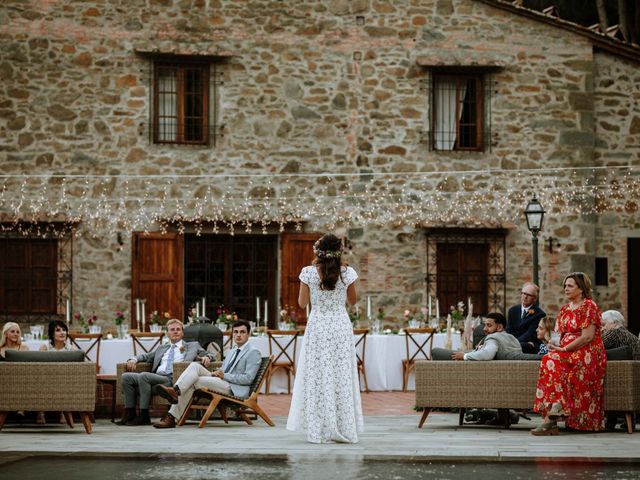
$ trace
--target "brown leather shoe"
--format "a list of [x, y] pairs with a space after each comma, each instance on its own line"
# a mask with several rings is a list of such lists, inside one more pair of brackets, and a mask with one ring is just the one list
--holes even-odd
[[161, 429], [168, 428], [175, 428], [176, 424], [175, 420], [173, 416], [169, 414], [167, 414], [161, 421], [153, 424], [154, 427], [157, 428]]
[[173, 387], [169, 387], [162, 385], [157, 385], [157, 393], [168, 401], [172, 404], [178, 404], [178, 394]]

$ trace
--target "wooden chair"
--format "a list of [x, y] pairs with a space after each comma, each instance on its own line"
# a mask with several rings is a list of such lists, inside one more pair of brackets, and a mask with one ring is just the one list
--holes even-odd
[[291, 394], [291, 375], [295, 376], [296, 370], [296, 358], [298, 330], [267, 330], [269, 345], [269, 355], [274, 358], [266, 375], [266, 381], [265, 394], [269, 394], [271, 381], [274, 372], [278, 369], [284, 370], [287, 376], [288, 393]]
[[[89, 334], [81, 333], [74, 333], [76, 332], [67, 334], [72, 345], [84, 352], [85, 359], [90, 362], [95, 362], [96, 368], [96, 374], [100, 374], [100, 365], [99, 361], [100, 357], [100, 349], [102, 337], [102, 333]], [[95, 356], [94, 360], [89, 355], [92, 351]], [[77, 343], [79, 339], [81, 343]], [[87, 339], [87, 342], [82, 341]]]
[[[425, 327], [427, 328], [408, 328], [404, 329], [405, 334], [406, 352], [406, 358], [402, 360], [403, 376], [403, 392], [407, 391], [409, 375], [414, 368], [416, 359], [431, 359], [431, 353], [433, 346], [433, 339], [435, 332], [434, 328]], [[426, 338], [421, 342], [418, 341], [416, 335], [427, 334]], [[428, 343], [428, 351], [425, 350]]]
[[365, 386], [365, 392], [369, 393], [366, 372], [365, 363], [366, 341], [369, 329], [355, 329], [353, 330], [355, 345], [357, 362], [357, 366], [359, 374], [362, 374]]
[[[165, 334], [164, 332], [128, 332], [132, 339], [133, 345], [134, 356], [137, 355], [137, 345], [144, 351], [144, 353], [148, 353], [154, 350], [162, 344], [162, 341]], [[142, 343], [141, 339], [155, 339], [156, 339], [154, 343], [148, 348]]]
[[[184, 425], [190, 412], [194, 410], [200, 410], [205, 412], [202, 417], [199, 423], [199, 428], [204, 427], [206, 423], [217, 408], [224, 422], [228, 424], [227, 408], [234, 409], [239, 416], [249, 425], [253, 424], [252, 420], [248, 417], [248, 414], [257, 414], [270, 426], [276, 426], [270, 418], [258, 405], [258, 396], [274, 358], [271, 356], [262, 358], [261, 365], [251, 386], [249, 397], [245, 399], [216, 392], [207, 388], [203, 387], [196, 390], [182, 416], [178, 421], [178, 425]], [[197, 403], [203, 399], [206, 399], [205, 404]]]

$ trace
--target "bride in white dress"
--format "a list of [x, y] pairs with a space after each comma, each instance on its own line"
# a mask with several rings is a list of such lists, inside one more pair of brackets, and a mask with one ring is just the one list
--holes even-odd
[[307, 323], [294, 385], [293, 394], [286, 429], [293, 431], [307, 431], [307, 441], [314, 443], [341, 442], [356, 443], [363, 427], [363, 419], [360, 394], [360, 387], [352, 327], [345, 305], [346, 301], [353, 305], [357, 301], [355, 283], [358, 277], [353, 268], [341, 266], [342, 245], [340, 240], [332, 234], [326, 234], [314, 244], [315, 259], [312, 266], [304, 267], [299, 275], [300, 281], [299, 306], [304, 309], [310, 301], [312, 308]]

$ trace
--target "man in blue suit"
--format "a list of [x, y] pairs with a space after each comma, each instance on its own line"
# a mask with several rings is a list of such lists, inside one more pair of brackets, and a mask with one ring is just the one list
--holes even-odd
[[522, 287], [521, 292], [521, 304], [511, 307], [508, 311], [507, 325], [506, 332], [516, 337], [521, 344], [523, 353], [538, 353], [539, 348], [541, 343], [536, 334], [536, 329], [539, 323], [540, 319], [546, 317], [546, 313], [536, 305], [539, 290], [538, 286], [530, 282], [526, 282]]
[[160, 422], [153, 424], [157, 428], [174, 428], [178, 419], [182, 416], [195, 390], [201, 387], [205, 387], [217, 392], [242, 398], [248, 397], [250, 393], [250, 387], [259, 369], [262, 360], [261, 353], [248, 342], [250, 334], [250, 323], [244, 320], [239, 320], [232, 324], [232, 334], [235, 347], [230, 350], [220, 369], [211, 372], [198, 363], [192, 363], [180, 376], [173, 387], [161, 385], [158, 386], [158, 393], [173, 404], [168, 413]]

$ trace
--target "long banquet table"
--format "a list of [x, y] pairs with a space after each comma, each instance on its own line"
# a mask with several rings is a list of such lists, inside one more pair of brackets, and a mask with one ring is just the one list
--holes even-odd
[[[365, 365], [369, 390], [377, 391], [402, 390], [402, 359], [406, 358], [405, 336], [401, 334], [397, 335], [379, 335], [371, 334], [367, 336], [365, 358]], [[101, 373], [108, 374], [116, 374], [116, 365], [133, 357], [133, 343], [131, 339], [115, 339], [111, 340], [103, 339], [101, 343], [100, 359]], [[270, 393], [287, 393], [286, 375], [281, 371], [277, 371], [273, 376]], [[265, 356], [269, 354], [268, 337], [264, 336], [250, 337], [250, 342]], [[434, 334], [433, 347], [444, 347], [446, 343], [446, 333]], [[37, 350], [46, 341], [42, 340], [32, 340], [25, 342], [31, 350]], [[460, 344], [460, 334], [452, 334], [452, 349], [458, 349]], [[409, 381], [408, 390], [415, 390], [414, 374], [412, 371]], [[297, 360], [300, 354], [303, 341], [303, 336], [298, 337]], [[416, 340], [420, 343], [426, 336], [416, 334]], [[143, 340], [146, 346], [151, 346], [154, 342], [155, 340]], [[95, 351], [88, 353], [91, 359], [95, 360]], [[78, 343], [89, 346], [89, 342]], [[361, 380], [362, 389], [365, 386]]]

